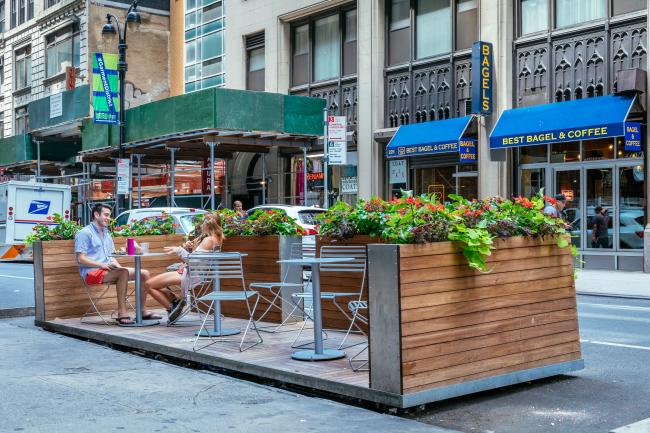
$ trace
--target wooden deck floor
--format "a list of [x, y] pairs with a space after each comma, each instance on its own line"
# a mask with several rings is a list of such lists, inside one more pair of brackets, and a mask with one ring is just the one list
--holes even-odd
[[[199, 327], [196, 323], [167, 327], [162, 320], [159, 326], [133, 328], [81, 323], [78, 318], [71, 319], [58, 319], [36, 323], [45, 329], [97, 341], [109, 343], [196, 362], [285, 383], [314, 389], [315, 391], [380, 403], [389, 403], [394, 396], [369, 389], [369, 375], [367, 371], [354, 372], [349, 365], [348, 358], [323, 362], [309, 362], [293, 360], [291, 344], [298, 331], [274, 333], [262, 332], [263, 343], [243, 352], [239, 352], [238, 346], [241, 335], [225, 338], [213, 345], [195, 352], [193, 349], [194, 333]], [[343, 332], [328, 331], [329, 338], [325, 341], [325, 348], [336, 348], [343, 337]], [[222, 321], [224, 328], [245, 328], [246, 320], [226, 318]], [[365, 343], [365, 337], [358, 335], [349, 335], [348, 343]], [[359, 352], [363, 346], [356, 346], [345, 350], [349, 358]], [[302, 333], [306, 343], [313, 338], [313, 331], [309, 329]], [[255, 335], [249, 333], [247, 340]]]

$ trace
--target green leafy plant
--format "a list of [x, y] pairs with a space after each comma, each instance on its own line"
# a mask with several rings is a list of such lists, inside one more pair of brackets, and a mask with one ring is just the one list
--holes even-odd
[[52, 216], [48, 216], [47, 220], [57, 224], [38, 224], [32, 228], [33, 232], [26, 237], [25, 242], [26, 245], [32, 245], [35, 241], [64, 240], [74, 239], [75, 234], [83, 228], [76, 222], [68, 218], [65, 218], [56, 213]]
[[149, 217], [139, 220], [132, 220], [127, 224], [120, 226], [113, 226], [111, 232], [113, 237], [136, 237], [154, 235], [165, 235], [174, 234], [178, 226], [171, 215], [163, 212], [162, 216]]
[[513, 236], [536, 237], [554, 237], [560, 247], [567, 247], [569, 243], [566, 223], [561, 219], [546, 215], [542, 212], [545, 202], [550, 199], [540, 193], [530, 199], [519, 197], [507, 200], [497, 196], [483, 200], [468, 200], [456, 195], [450, 195], [448, 203], [442, 204], [435, 195], [424, 195], [416, 197], [407, 194], [387, 202], [374, 197], [369, 201], [360, 200], [354, 207], [344, 203], [337, 203], [319, 217], [319, 234], [328, 240], [344, 240], [357, 234], [381, 237], [384, 241], [392, 243], [425, 243], [447, 241], [457, 241], [462, 245], [463, 253], [471, 267], [483, 271], [488, 271], [486, 260], [494, 247], [493, 240], [497, 238], [506, 239]]
[[[296, 219], [290, 217], [281, 211], [261, 209], [247, 217], [242, 213], [227, 209], [213, 211], [213, 214], [218, 216], [226, 238], [236, 236], [255, 236], [278, 235], [301, 235], [305, 232], [300, 225], [298, 225]], [[194, 221], [194, 235], [200, 233], [202, 224], [207, 214], [201, 214], [196, 217]]]

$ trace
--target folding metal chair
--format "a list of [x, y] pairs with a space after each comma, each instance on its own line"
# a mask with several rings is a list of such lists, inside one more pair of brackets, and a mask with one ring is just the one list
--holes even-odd
[[[282, 281], [278, 282], [254, 282], [249, 285], [250, 289], [259, 292], [264, 290], [269, 292], [269, 297], [260, 294], [260, 297], [269, 303], [268, 307], [264, 311], [258, 318], [256, 322], [259, 324], [267, 315], [273, 307], [282, 312], [284, 302], [289, 302], [293, 307], [285, 319], [278, 325], [273, 325], [258, 327], [261, 331], [274, 333], [279, 332], [282, 327], [294, 317], [294, 314], [298, 308], [305, 314], [303, 308], [298, 304], [293, 302], [291, 297], [282, 296], [282, 290], [286, 288], [298, 288], [302, 289], [304, 285], [302, 281], [299, 283], [287, 282], [292, 270], [299, 265], [288, 265], [282, 277]], [[302, 244], [295, 243], [291, 246], [290, 259], [298, 259], [303, 257], [303, 249]], [[303, 277], [301, 270], [300, 275], [301, 281]], [[275, 328], [271, 330], [266, 330], [270, 328]]]
[[[115, 299], [115, 291], [109, 291], [116, 283], [104, 283], [93, 285], [87, 284], [83, 278], [81, 278], [83, 287], [87, 297], [90, 302], [90, 306], [88, 309], [80, 318], [80, 323], [113, 325], [114, 323], [113, 310], [100, 310], [100, 302], [110, 299]], [[131, 303], [130, 298], [134, 295], [135, 289], [132, 289], [127, 295], [126, 302], [129, 308], [135, 313], [135, 306]], [[98, 296], [94, 296], [93, 292], [95, 287], [100, 287]], [[88, 321], [88, 319], [92, 317], [98, 317], [101, 321]], [[105, 316], [109, 316], [109, 321]]]
[[[352, 370], [356, 372], [361, 370], [365, 371], [369, 370], [367, 366], [369, 361], [368, 358], [359, 358], [365, 351], [366, 353], [369, 346], [367, 339], [363, 344], [363, 348], [353, 356], [349, 357], [349, 363]], [[365, 301], [350, 301], [348, 304], [348, 308], [352, 315], [356, 317], [360, 321], [368, 326], [368, 320], [367, 316], [360, 313], [360, 310], [368, 310], [368, 303]]]
[[[201, 296], [198, 300], [209, 304], [192, 349], [197, 351], [212, 345], [220, 341], [229, 341], [211, 336], [206, 327], [209, 318], [212, 313], [215, 323], [221, 320], [220, 313], [220, 301], [245, 301], [249, 317], [247, 324], [240, 341], [239, 347], [240, 353], [264, 342], [255, 323], [254, 316], [260, 297], [256, 291], [246, 290], [243, 268], [242, 257], [240, 253], [194, 253], [189, 255], [188, 262], [188, 271], [190, 280], [204, 283], [211, 280], [213, 287], [213, 291], [207, 295]], [[227, 279], [241, 280], [242, 291], [220, 291], [220, 282]], [[245, 339], [251, 326], [259, 338], [254, 343], [244, 346]], [[209, 338], [212, 342], [197, 348], [197, 343], [202, 338]], [[255, 298], [255, 302], [251, 308], [251, 298]]]
[[[334, 258], [339, 257], [352, 258], [355, 260], [338, 263], [324, 264], [320, 265], [321, 279], [324, 273], [330, 272], [361, 274], [361, 284], [358, 291], [353, 292], [349, 291], [345, 292], [321, 292], [321, 299], [327, 299], [332, 301], [334, 306], [351, 322], [345, 334], [338, 347], [339, 350], [361, 344], [357, 343], [348, 346], [344, 346], [348, 337], [351, 332], [359, 332], [366, 335], [363, 329], [357, 324], [358, 318], [358, 311], [350, 313], [346, 310], [345, 306], [340, 304], [342, 298], [347, 298], [354, 297], [358, 301], [362, 301], [365, 288], [367, 255], [366, 246], [322, 246], [320, 252], [320, 257], [325, 258]], [[302, 299], [303, 303], [307, 301], [314, 302], [312, 293], [306, 292], [307, 293], [294, 294], [294, 298], [299, 300]], [[299, 347], [303, 345], [295, 345], [304, 329], [304, 325], [291, 347]], [[308, 313], [307, 318], [312, 319]], [[308, 308], [303, 307], [307, 312]], [[356, 331], [352, 330], [356, 327]]]

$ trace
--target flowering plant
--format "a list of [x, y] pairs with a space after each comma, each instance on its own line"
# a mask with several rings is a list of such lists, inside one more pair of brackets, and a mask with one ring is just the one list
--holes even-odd
[[39, 240], [43, 241], [54, 240], [67, 240], [74, 239], [75, 234], [83, 228], [76, 222], [70, 219], [66, 216], [65, 218], [56, 213], [52, 216], [48, 216], [46, 219], [56, 224], [38, 224], [32, 228], [33, 232], [26, 237], [25, 242], [28, 246]]
[[542, 211], [546, 198], [540, 193], [531, 198], [515, 197], [511, 200], [495, 197], [482, 200], [467, 200], [455, 195], [450, 195], [448, 204], [440, 203], [435, 195], [424, 195], [417, 197], [406, 195], [387, 202], [374, 197], [369, 201], [360, 200], [356, 206], [338, 203], [320, 216], [319, 234], [327, 239], [338, 240], [349, 238], [357, 234], [381, 237], [385, 241], [393, 243], [424, 243], [446, 241], [459, 241], [463, 246], [463, 253], [471, 267], [483, 271], [488, 271], [486, 260], [493, 248], [493, 239], [497, 237], [503, 239], [514, 236], [540, 237], [553, 236], [560, 247], [568, 246], [566, 235], [568, 226], [562, 219], [546, 215]]
[[163, 212], [161, 216], [148, 217], [141, 220], [131, 220], [128, 224], [120, 226], [111, 226], [112, 237], [133, 237], [153, 235], [163, 235], [174, 234], [178, 225], [170, 214]]
[[[246, 218], [246, 215], [239, 212], [227, 209], [213, 211], [213, 214], [218, 215], [226, 238], [234, 236], [254, 236], [277, 235], [301, 235], [305, 233], [302, 227], [297, 224], [296, 219], [289, 217], [286, 213], [281, 211], [261, 209], [255, 212]], [[197, 215], [194, 221], [195, 234], [200, 233], [200, 227], [204, 220], [207, 214]]]

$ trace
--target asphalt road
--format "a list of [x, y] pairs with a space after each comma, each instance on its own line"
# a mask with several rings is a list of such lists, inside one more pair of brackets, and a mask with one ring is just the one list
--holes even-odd
[[32, 264], [18, 263], [0, 263], [0, 309], [4, 309], [30, 307], [34, 307], [33, 272], [33, 268]]
[[455, 399], [442, 403], [429, 405], [422, 411], [407, 416], [434, 425], [467, 432], [524, 433], [605, 433], [622, 426], [650, 417], [650, 300], [627, 299], [591, 296], [578, 296], [578, 305], [583, 357], [585, 361], [585, 369], [574, 374], [548, 379]]

